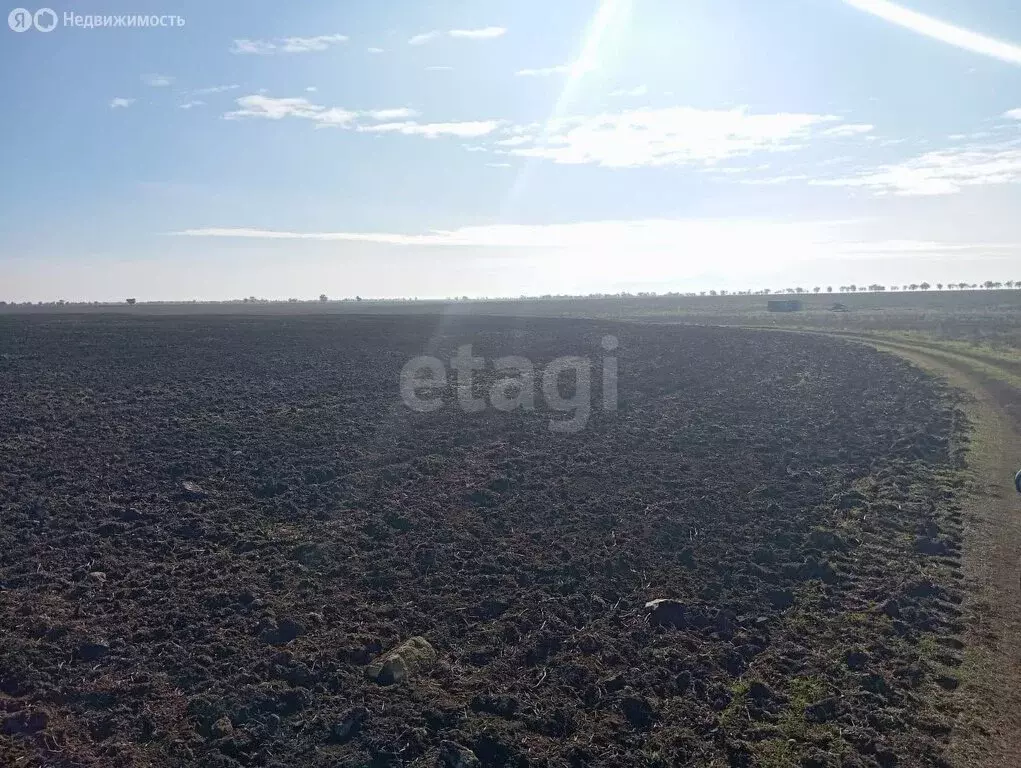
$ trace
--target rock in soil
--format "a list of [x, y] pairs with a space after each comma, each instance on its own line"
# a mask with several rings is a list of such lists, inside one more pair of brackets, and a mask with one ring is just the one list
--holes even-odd
[[478, 757], [472, 751], [465, 747], [451, 741], [443, 741], [441, 745], [437, 768], [479, 768], [482, 764]]
[[369, 678], [382, 685], [390, 685], [403, 681], [415, 673], [426, 669], [436, 662], [437, 652], [428, 641], [416, 635], [379, 658], [367, 667], [366, 673]]
[[189, 481], [183, 481], [181, 484], [181, 497], [188, 501], [198, 501], [207, 499], [210, 495], [196, 483]]
[[686, 605], [678, 600], [667, 598], [662, 598], [649, 601], [644, 605], [649, 614], [650, 622], [656, 625], [681, 628], [687, 625], [688, 610]]

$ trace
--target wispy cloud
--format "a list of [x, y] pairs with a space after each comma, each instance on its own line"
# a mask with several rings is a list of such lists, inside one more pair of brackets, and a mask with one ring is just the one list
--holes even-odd
[[793, 113], [752, 114], [745, 109], [705, 110], [686, 107], [657, 109], [642, 109], [583, 117], [570, 117], [551, 121], [545, 126], [516, 131], [510, 154], [527, 157], [544, 158], [560, 164], [592, 164], [614, 168], [699, 164], [710, 164], [759, 152], [787, 151], [801, 146], [825, 126], [841, 120], [831, 115]]
[[1021, 183], [1021, 150], [1013, 142], [984, 146], [974, 146], [933, 151], [898, 163], [886, 164], [874, 170], [867, 170], [856, 175], [837, 179], [817, 180], [810, 183], [823, 186], [862, 187], [880, 195], [915, 196], [932, 196], [956, 194], [970, 187]]
[[179, 236], [282, 240], [342, 241], [414, 246], [447, 246], [480, 247], [613, 250], [638, 243], [647, 248], [664, 248], [675, 254], [681, 243], [739, 240], [754, 251], [753, 242], [767, 232], [789, 243], [796, 234], [812, 233], [814, 240], [825, 240], [825, 227], [763, 222], [743, 222], [731, 220], [689, 220], [648, 219], [644, 220], [610, 220], [538, 225], [522, 224], [505, 224], [462, 227], [454, 230], [433, 230], [419, 234], [376, 232], [308, 232], [222, 227], [189, 229], [172, 233]]
[[191, 91], [192, 94], [197, 96], [202, 95], [209, 95], [238, 89], [240, 86], [236, 84], [229, 85], [214, 86], [196, 89]]
[[830, 128], [823, 131], [823, 135], [834, 137], [851, 137], [869, 134], [874, 131], [874, 126], [869, 124], [845, 124]]
[[979, 54], [1017, 65], [1021, 65], [1021, 46], [1013, 43], [999, 40], [911, 10], [888, 0], [843, 0], [848, 4], [858, 9], [927, 37]]
[[307, 37], [288, 37], [269, 40], [235, 39], [230, 49], [230, 53], [239, 54], [267, 55], [278, 53], [300, 53], [320, 51], [326, 50], [334, 45], [345, 42], [350, 38], [341, 34], [332, 34]]
[[[849, 240], [842, 236], [845, 222], [774, 222], [751, 219], [643, 219], [588, 221], [552, 224], [519, 224], [472, 226], [451, 230], [432, 230], [422, 233], [366, 232], [310, 232], [222, 227], [188, 229], [170, 234], [187, 237], [292, 241], [369, 243], [397, 246], [508, 248], [574, 254], [589, 264], [594, 253], [617, 261], [623, 251], [635, 257], [659, 254], [673, 262], [679, 253], [698, 254], [697, 258], [774, 267], [778, 263], [825, 258], [881, 258], [894, 254], [979, 254], [990, 251], [1018, 252], [1021, 244], [908, 240]], [[658, 274], [662, 274], [663, 260], [652, 262]]]
[[425, 68], [428, 71], [452, 71], [454, 67], [446, 65], [432, 65]]
[[187, 110], [191, 109], [195, 107], [204, 105], [206, 103], [201, 100], [194, 100], [186, 102], [179, 105], [179, 108]]
[[370, 110], [366, 114], [373, 119], [382, 121], [391, 120], [400, 120], [415, 117], [419, 114], [416, 110], [408, 108], [391, 108], [391, 109]]
[[453, 29], [448, 32], [451, 37], [469, 39], [490, 39], [502, 36], [507, 32], [506, 28], [497, 26], [489, 26], [489, 27], [474, 29]]
[[802, 174], [792, 174], [772, 177], [758, 178], [740, 179], [737, 183], [744, 185], [755, 186], [775, 186], [787, 184], [794, 182], [810, 180], [809, 176]]
[[245, 39], [235, 39], [229, 51], [234, 54], [250, 54], [261, 55], [273, 53], [277, 51], [277, 45], [271, 42], [265, 41]]
[[532, 143], [535, 140], [531, 137], [526, 135], [519, 135], [499, 140], [494, 143], [498, 146], [505, 147], [510, 147], [521, 146]]
[[383, 48], [375, 47], [370, 47], [366, 49], [368, 53], [375, 54], [381, 54], [385, 52]]
[[500, 120], [433, 123], [419, 123], [409, 119], [418, 115], [417, 111], [407, 107], [389, 108], [370, 110], [352, 110], [316, 104], [303, 97], [278, 98], [260, 94], [252, 94], [236, 99], [239, 109], [223, 114], [226, 120], [257, 119], [281, 120], [287, 117], [310, 121], [318, 127], [343, 127], [367, 133], [392, 133], [436, 138], [442, 136], [472, 138], [491, 134], [503, 124]]
[[170, 76], [157, 74], [149, 74], [141, 76], [143, 83], [151, 87], [167, 87], [173, 84], [174, 78]]
[[542, 77], [560, 74], [565, 74], [571, 72], [571, 65], [557, 65], [553, 66], [540, 68], [529, 68], [521, 69], [515, 72], [516, 76], [535, 77]]
[[1021, 120], [1021, 108], [1010, 110], [1003, 114], [1003, 116], [1010, 119]]
[[445, 34], [451, 38], [480, 40], [491, 39], [503, 36], [506, 32], [506, 28], [497, 26], [491, 26], [477, 29], [451, 29], [445, 33], [439, 30], [433, 30], [412, 36], [408, 41], [409, 45], [418, 46], [431, 42]]
[[357, 112], [336, 108], [329, 108], [309, 102], [306, 98], [276, 98], [258, 94], [240, 97], [236, 102], [240, 109], [226, 113], [223, 117], [229, 120], [252, 118], [259, 118], [275, 120], [291, 117], [309, 120], [321, 126], [344, 126], [352, 123], [357, 116]]
[[417, 34], [413, 36], [408, 40], [408, 44], [416, 46], [425, 44], [435, 39], [440, 35], [439, 31], [434, 30], [429, 32]]
[[136, 100], [132, 98], [114, 97], [109, 103], [110, 109], [125, 108], [130, 107]]
[[368, 125], [358, 126], [357, 130], [361, 132], [386, 133], [393, 133], [422, 136], [426, 138], [436, 138], [442, 136], [450, 136], [464, 138], [474, 138], [490, 134], [499, 128], [502, 122], [497, 120], [471, 121], [422, 124], [411, 121], [384, 123], [376, 125]]

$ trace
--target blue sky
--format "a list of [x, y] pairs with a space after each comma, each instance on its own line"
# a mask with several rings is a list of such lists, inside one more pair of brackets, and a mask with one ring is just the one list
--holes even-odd
[[881, 0], [538, 0], [232, 2], [90, 2], [49, 6], [80, 15], [175, 14], [184, 26], [0, 31], [0, 77], [5, 113], [0, 125], [0, 299], [19, 300], [213, 299], [243, 297], [514, 295], [569, 292], [670, 290], [1021, 279], [1021, 8], [1015, 0], [909, 0], [897, 5]]

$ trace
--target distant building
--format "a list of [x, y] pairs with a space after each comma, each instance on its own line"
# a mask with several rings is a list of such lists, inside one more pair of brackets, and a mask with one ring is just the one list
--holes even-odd
[[768, 300], [768, 312], [794, 312], [801, 311], [803, 307], [802, 301], [797, 299], [790, 299], [786, 300]]

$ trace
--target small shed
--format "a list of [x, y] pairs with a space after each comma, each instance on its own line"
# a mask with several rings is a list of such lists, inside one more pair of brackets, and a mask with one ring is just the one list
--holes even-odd
[[769, 312], [795, 312], [800, 311], [804, 308], [801, 300], [795, 299], [788, 299], [786, 300], [769, 300], [767, 307]]

